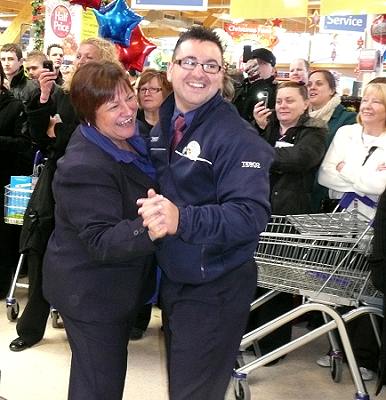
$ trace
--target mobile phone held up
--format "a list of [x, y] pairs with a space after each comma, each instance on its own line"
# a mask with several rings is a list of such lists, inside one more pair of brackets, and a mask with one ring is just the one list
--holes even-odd
[[257, 93], [257, 101], [259, 102], [263, 101], [265, 103], [263, 103], [265, 108], [268, 108], [268, 104], [269, 94], [267, 91], [261, 91]]
[[43, 61], [43, 68], [47, 69], [52, 72], [54, 71], [53, 62], [52, 60], [47, 60]]

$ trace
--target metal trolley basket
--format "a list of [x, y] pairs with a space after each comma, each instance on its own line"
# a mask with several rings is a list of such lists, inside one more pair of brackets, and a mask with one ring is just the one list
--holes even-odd
[[[324, 324], [274, 351], [238, 368], [234, 373], [234, 390], [237, 399], [250, 399], [250, 392], [246, 379], [249, 372], [294, 350], [328, 332], [334, 349], [334, 341], [331, 331], [337, 328], [340, 336], [347, 360], [357, 391], [355, 399], [369, 399], [355, 360], [344, 323], [367, 313], [372, 320], [379, 344], [380, 336], [376, 328], [375, 315], [382, 316], [381, 295], [371, 284], [367, 258], [371, 248], [372, 230], [370, 222], [356, 210], [350, 212], [324, 214], [281, 216], [273, 216], [264, 233], [261, 235], [259, 245], [255, 253], [255, 259], [259, 269], [258, 285], [272, 290], [252, 304], [252, 309], [257, 308], [280, 292], [286, 292], [304, 296], [306, 302], [285, 314], [245, 335], [242, 340], [240, 348], [244, 349], [281, 326], [310, 311], [321, 311], [325, 317]], [[337, 352], [335, 357], [331, 357], [331, 371], [334, 381], [340, 381], [342, 357]], [[343, 315], [337, 313], [335, 306], [350, 306], [356, 308]]]

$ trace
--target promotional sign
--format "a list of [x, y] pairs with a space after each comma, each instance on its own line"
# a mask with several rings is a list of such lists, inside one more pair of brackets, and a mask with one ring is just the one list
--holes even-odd
[[327, 31], [336, 31], [359, 32], [364, 32], [367, 26], [367, 15], [351, 15], [339, 16], [331, 16], [321, 17], [320, 32]]
[[45, 25], [44, 46], [45, 50], [49, 45], [54, 43], [61, 44], [64, 49], [64, 54], [65, 58], [70, 60], [74, 58], [80, 42], [85, 38], [97, 36], [98, 30], [98, 25], [94, 15], [90, 9], [84, 11], [80, 5], [72, 5], [68, 2], [57, 0], [49, 0], [45, 2]]
[[131, 0], [131, 7], [139, 9], [148, 9], [152, 10], [156, 9], [167, 10], [188, 10], [203, 11], [207, 11], [208, 7], [208, 0]]
[[359, 56], [359, 70], [363, 72], [372, 72], [376, 71], [379, 66], [380, 62], [380, 54], [379, 50], [371, 49], [362, 49]]

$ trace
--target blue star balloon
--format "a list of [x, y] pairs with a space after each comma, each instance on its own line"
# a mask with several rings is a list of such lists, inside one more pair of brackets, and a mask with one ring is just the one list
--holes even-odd
[[104, 38], [127, 47], [130, 43], [130, 38], [133, 30], [143, 18], [131, 10], [127, 5], [126, 0], [116, 0], [102, 8], [98, 11], [94, 9], [93, 11], [97, 19], [99, 26], [99, 35]]

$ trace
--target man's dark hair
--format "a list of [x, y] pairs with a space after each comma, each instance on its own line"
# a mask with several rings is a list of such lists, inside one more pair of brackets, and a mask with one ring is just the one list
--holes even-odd
[[46, 53], [49, 57], [52, 48], [59, 48], [63, 50], [64, 52], [64, 49], [62, 45], [55, 43], [53, 44], [52, 44], [47, 47]]
[[175, 58], [175, 54], [179, 47], [184, 41], [191, 40], [206, 41], [211, 42], [217, 45], [220, 51], [222, 57], [224, 52], [220, 39], [216, 33], [209, 29], [205, 28], [201, 26], [194, 26], [187, 31], [182, 33], [177, 42], [175, 48], [173, 52], [173, 61]]
[[15, 52], [16, 55], [18, 59], [19, 60], [23, 58], [22, 51], [20, 46], [14, 43], [7, 43], [2, 46], [0, 50], [2, 52]]

